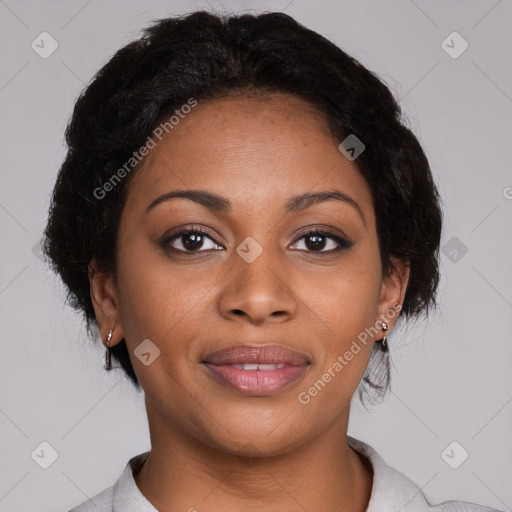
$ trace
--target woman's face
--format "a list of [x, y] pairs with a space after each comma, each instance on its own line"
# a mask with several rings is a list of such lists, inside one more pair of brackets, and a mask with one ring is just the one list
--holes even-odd
[[[402, 303], [408, 272], [397, 264], [397, 270], [383, 280], [371, 191], [355, 165], [341, 153], [323, 118], [298, 98], [275, 94], [262, 99], [232, 98], [198, 103], [150, 153], [131, 181], [119, 228], [117, 286], [109, 275], [91, 278], [98, 321], [104, 336], [115, 323], [113, 345], [125, 336], [133, 367], [145, 393], [150, 423], [161, 432], [184, 435], [226, 452], [278, 454], [293, 449], [329, 431], [346, 431], [350, 400], [365, 372], [374, 339], [383, 338], [379, 320], [386, 320], [391, 328], [398, 315], [391, 307]], [[196, 200], [165, 195], [178, 191], [204, 193]], [[338, 193], [338, 199], [316, 196], [310, 201], [308, 194]], [[233, 353], [213, 356], [213, 352], [239, 346]], [[258, 349], [278, 344], [285, 351]], [[399, 269], [404, 270], [405, 280], [399, 280]], [[192, 227], [204, 233], [185, 232]], [[224, 199], [209, 199], [207, 193]]]

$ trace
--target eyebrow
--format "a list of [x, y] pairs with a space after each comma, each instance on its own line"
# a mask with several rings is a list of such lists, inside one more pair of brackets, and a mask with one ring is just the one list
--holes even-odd
[[[232, 208], [231, 202], [227, 198], [214, 193], [201, 190], [175, 190], [158, 197], [150, 203], [146, 210], [146, 214], [157, 205], [175, 198], [183, 198], [188, 199], [204, 206], [211, 210], [219, 212], [230, 212]], [[356, 209], [366, 227], [366, 220], [362, 211], [358, 203], [351, 197], [346, 194], [336, 190], [327, 191], [310, 192], [294, 196], [288, 199], [285, 205], [285, 212], [289, 213], [302, 211], [316, 204], [329, 200], [337, 200], [349, 205]]]

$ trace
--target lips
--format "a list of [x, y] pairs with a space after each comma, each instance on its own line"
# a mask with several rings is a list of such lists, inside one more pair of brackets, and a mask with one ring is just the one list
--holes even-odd
[[218, 365], [254, 363], [257, 364], [285, 364], [291, 366], [297, 366], [309, 364], [309, 359], [300, 353], [290, 349], [281, 345], [240, 345], [216, 351], [206, 356], [205, 362]]
[[311, 363], [309, 358], [302, 354], [281, 345], [240, 345], [216, 351], [206, 356], [203, 363], [213, 377], [219, 382], [237, 390], [242, 393], [253, 396], [267, 396], [275, 393], [299, 379]]

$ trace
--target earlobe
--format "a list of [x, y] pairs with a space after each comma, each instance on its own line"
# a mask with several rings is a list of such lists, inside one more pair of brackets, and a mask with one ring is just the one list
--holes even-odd
[[117, 291], [114, 280], [114, 276], [110, 273], [100, 270], [95, 259], [92, 259], [88, 267], [88, 271], [90, 287], [90, 294], [102, 342], [105, 344], [109, 333], [112, 331], [110, 342], [110, 346], [114, 346], [122, 340], [123, 335], [118, 304]]

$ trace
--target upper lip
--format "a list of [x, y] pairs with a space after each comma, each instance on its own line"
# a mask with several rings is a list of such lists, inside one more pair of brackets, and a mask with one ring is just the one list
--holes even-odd
[[309, 364], [310, 362], [309, 358], [303, 354], [282, 345], [274, 344], [268, 344], [264, 345], [238, 345], [215, 351], [207, 355], [203, 362], [220, 365], [229, 364], [260, 363], [258, 364], [285, 364], [293, 366], [299, 366]]

